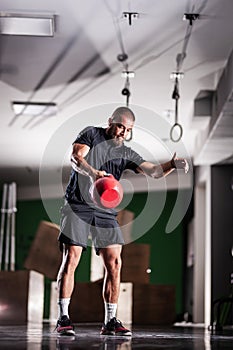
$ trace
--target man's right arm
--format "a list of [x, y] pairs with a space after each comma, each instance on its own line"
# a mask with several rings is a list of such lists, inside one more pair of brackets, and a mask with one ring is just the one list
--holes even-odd
[[72, 168], [79, 173], [83, 175], [88, 176], [94, 181], [106, 175], [106, 171], [100, 171], [92, 167], [85, 159], [90, 149], [90, 147], [84, 144], [74, 143], [73, 145], [73, 149], [71, 157], [71, 160]]

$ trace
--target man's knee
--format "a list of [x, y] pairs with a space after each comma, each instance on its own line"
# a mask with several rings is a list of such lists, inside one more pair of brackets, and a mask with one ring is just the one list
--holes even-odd
[[82, 247], [76, 246], [66, 246], [63, 255], [63, 259], [62, 266], [63, 268], [61, 269], [63, 273], [65, 272], [74, 271], [78, 265], [81, 255], [82, 251]]
[[105, 266], [108, 272], [109, 273], [113, 274], [115, 273], [119, 273], [121, 269], [122, 263], [121, 257], [119, 256], [115, 257], [114, 256], [110, 257], [106, 262], [105, 260]]

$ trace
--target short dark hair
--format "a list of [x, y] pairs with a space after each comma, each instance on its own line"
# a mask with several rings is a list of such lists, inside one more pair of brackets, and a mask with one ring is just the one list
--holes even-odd
[[135, 116], [133, 112], [130, 108], [126, 107], [119, 107], [113, 112], [112, 117], [112, 119], [113, 121], [119, 118], [120, 116], [125, 115], [130, 118], [133, 120], [131, 121], [135, 121]]

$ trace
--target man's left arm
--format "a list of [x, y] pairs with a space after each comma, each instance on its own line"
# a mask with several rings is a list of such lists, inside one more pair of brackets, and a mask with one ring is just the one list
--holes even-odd
[[137, 168], [137, 172], [142, 173], [149, 176], [157, 179], [163, 177], [164, 177], [171, 173], [176, 169], [180, 169], [185, 171], [185, 173], [187, 173], [189, 169], [189, 165], [186, 159], [176, 157], [176, 153], [175, 153], [172, 158], [172, 159], [167, 162], [160, 164], [155, 164], [151, 162], [146, 161], [140, 164], [141, 165]]

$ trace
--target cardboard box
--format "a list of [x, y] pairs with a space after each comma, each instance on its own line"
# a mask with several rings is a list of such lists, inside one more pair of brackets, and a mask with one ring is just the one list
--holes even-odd
[[59, 243], [57, 239], [59, 232], [59, 226], [53, 223], [45, 221], [41, 221], [39, 225], [34, 239], [30, 248], [29, 253], [24, 263], [24, 267], [29, 270], [33, 270], [38, 272], [53, 280], [56, 280], [58, 271], [61, 263], [61, 253], [59, 249]]
[[28, 322], [40, 323], [43, 321], [44, 299], [44, 276], [34, 271], [28, 271], [25, 270], [21, 271], [0, 271], [0, 304], [1, 308], [0, 317], [0, 325], [11, 325], [24, 324]]

